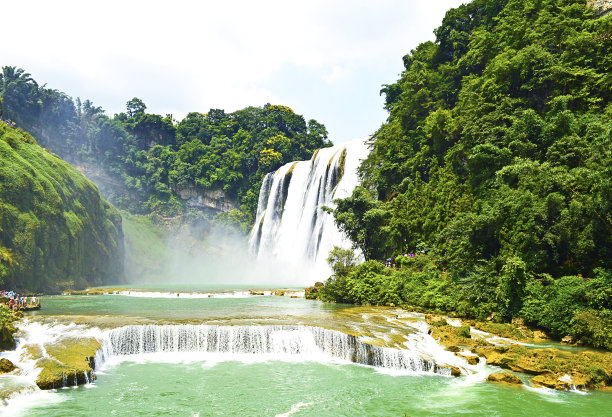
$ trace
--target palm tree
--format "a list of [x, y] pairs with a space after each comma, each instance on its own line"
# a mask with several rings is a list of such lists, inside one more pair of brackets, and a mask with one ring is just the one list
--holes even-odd
[[13, 120], [19, 122], [36, 117], [40, 109], [38, 85], [28, 72], [27, 74], [23, 69], [12, 66], [3, 66], [0, 75], [0, 94], [2, 94], [4, 101], [4, 118]]

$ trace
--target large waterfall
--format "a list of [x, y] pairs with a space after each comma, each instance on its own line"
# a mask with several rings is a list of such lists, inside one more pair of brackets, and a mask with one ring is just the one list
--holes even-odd
[[418, 349], [397, 349], [376, 346], [361, 342], [358, 338], [339, 331], [309, 326], [270, 326], [168, 325], [131, 325], [111, 330], [95, 358], [96, 366], [114, 357], [161, 353], [169, 353], [175, 355], [183, 353], [204, 353], [213, 355], [224, 354], [233, 361], [241, 355], [259, 356], [271, 360], [287, 359], [300, 361], [304, 360], [322, 362], [337, 360], [388, 369], [422, 373], [433, 373], [450, 376], [451, 370], [447, 364], [438, 364], [432, 354]]
[[250, 235], [249, 246], [258, 259], [276, 264], [286, 268], [293, 273], [302, 273], [303, 284], [326, 278], [331, 273], [325, 259], [334, 245], [349, 248], [352, 244], [335, 226], [333, 216], [325, 211], [323, 207], [333, 207], [333, 200], [350, 196], [358, 182], [357, 168], [362, 160], [366, 158], [369, 151], [366, 142], [369, 138], [360, 138], [350, 142], [319, 150], [313, 154], [311, 160], [288, 163], [264, 178], [260, 192], [256, 221]]

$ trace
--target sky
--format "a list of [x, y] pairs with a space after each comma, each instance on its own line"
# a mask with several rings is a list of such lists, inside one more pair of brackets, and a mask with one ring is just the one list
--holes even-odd
[[403, 70], [402, 57], [422, 42], [434, 39], [433, 30], [439, 26], [447, 10], [466, 2], [461, 0], [336, 0], [278, 1], [274, 0], [160, 1], [113, 0], [97, 1], [41, 1], [19, 0], [2, 4], [2, 23], [3, 41], [0, 50], [0, 64], [23, 68], [39, 83], [103, 107], [109, 116], [125, 110], [125, 103], [134, 96], [143, 99], [149, 113], [172, 114], [178, 121], [191, 111], [206, 113], [211, 108], [220, 108], [230, 112], [249, 106], [262, 106], [267, 103], [287, 105], [308, 120], [315, 119], [326, 126], [331, 140], [337, 143], [374, 133], [387, 118], [383, 97], [379, 93], [382, 85], [395, 82]]

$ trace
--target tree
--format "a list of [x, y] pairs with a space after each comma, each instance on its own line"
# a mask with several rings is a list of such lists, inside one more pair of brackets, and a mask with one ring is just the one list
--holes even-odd
[[134, 118], [138, 115], [143, 114], [147, 108], [143, 101], [135, 97], [134, 98], [130, 100], [126, 103], [126, 107], [127, 113], [130, 118]]

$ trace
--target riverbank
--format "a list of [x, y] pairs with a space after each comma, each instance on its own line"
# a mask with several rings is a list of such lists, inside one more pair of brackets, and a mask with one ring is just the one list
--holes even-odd
[[[582, 349], [577, 351], [561, 349], [539, 331], [531, 329], [521, 324], [502, 324], [477, 322], [472, 320], [463, 320], [437, 315], [427, 315], [426, 320], [430, 327], [429, 333], [449, 351], [464, 357], [467, 352], [471, 355], [476, 355], [475, 361], [485, 360], [488, 365], [495, 366], [527, 377], [531, 384], [557, 390], [588, 390], [595, 389], [610, 390], [612, 386], [612, 353], [607, 351], [599, 351]], [[513, 378], [511, 373], [509, 378], [491, 378], [489, 381], [522, 384], [522, 378]]]

